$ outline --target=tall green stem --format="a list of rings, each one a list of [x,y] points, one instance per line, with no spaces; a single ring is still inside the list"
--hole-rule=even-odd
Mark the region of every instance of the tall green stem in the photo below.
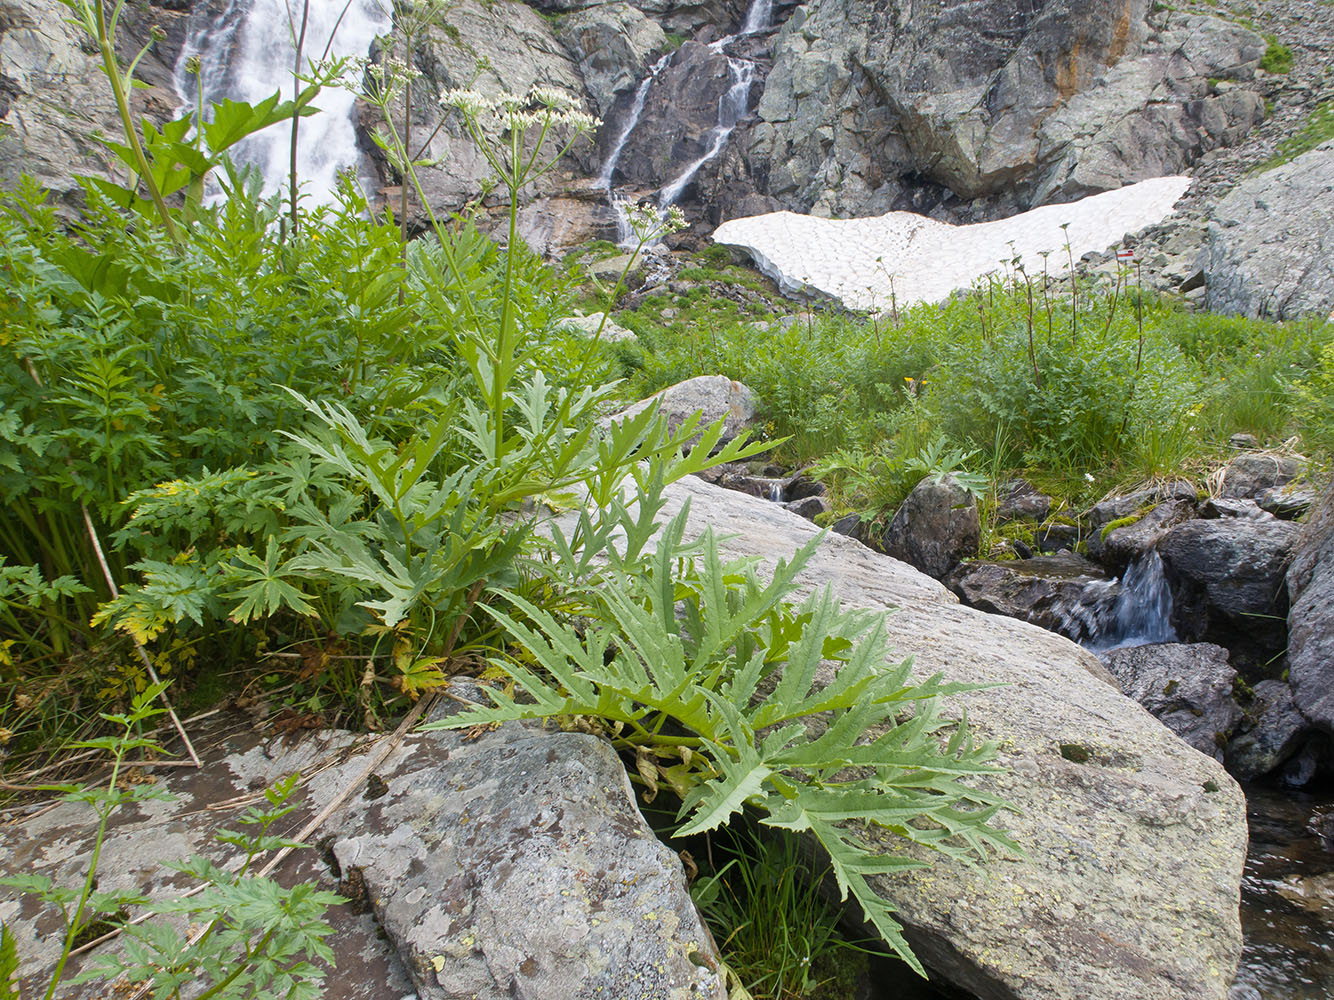
[[[183,241],[149,167],[133,118],[114,47],[114,41],[108,29],[104,8],[101,0],[92,0],[95,17],[96,33],[105,71],[111,85],[117,109],[129,144],[138,165],[140,178],[147,188],[165,230],[172,241],[179,246]],[[86,11],[90,0],[84,0]],[[116,8],[118,12],[122,3],[118,3]]]

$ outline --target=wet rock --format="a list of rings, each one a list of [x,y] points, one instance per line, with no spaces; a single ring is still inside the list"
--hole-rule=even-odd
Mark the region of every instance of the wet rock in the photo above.
[[[1061,523],[1054,523],[1041,528],[1035,533],[1034,540],[1039,550],[1044,553],[1056,553],[1062,551],[1072,551],[1081,539],[1081,533],[1078,525]]]
[[[1134,699],[1192,746],[1219,761],[1223,760],[1223,749],[1244,715],[1231,694],[1237,673],[1228,664],[1228,651],[1216,645],[1167,643],[1146,645],[1108,651],[1101,655],[1109,670],[1117,679],[1123,692]]]
[[[880,539],[884,553],[906,562],[932,577],[942,578],[964,559],[976,555],[980,539],[980,522],[976,498],[952,477],[947,475],[939,478],[928,475],[909,494]]]
[[[996,510],[996,516],[999,521],[1043,521],[1050,511],[1052,501],[1050,497],[1042,493],[1024,479],[1009,481],[1002,488]]]
[[[1306,717],[1326,732],[1334,733],[1334,487],[1330,487],[1301,529],[1287,575],[1287,590],[1291,605],[1288,622],[1288,653],[1289,675],[1297,707]]]
[[[677,51],[668,67],[660,73],[650,89],[644,112],[622,153],[613,180],[616,185],[652,191],[666,183],[686,165],[699,159],[707,152],[719,114],[719,103],[730,86],[727,56],[697,42],[688,41]],[[616,137],[604,128],[601,140],[604,144]]]
[[[1257,501],[1258,506],[1276,517],[1286,520],[1294,520],[1303,516],[1315,505],[1319,498],[1318,492],[1306,484],[1290,483],[1265,490]]]
[[[1131,517],[1138,517],[1159,505],[1176,501],[1194,501],[1198,495],[1194,485],[1184,480],[1178,480],[1119,496],[1109,497],[1094,505],[1084,517],[1089,527],[1090,544],[1095,544],[1092,539],[1099,536],[1109,523]]]
[[[1284,681],[1271,679],[1255,684],[1253,701],[1246,712],[1250,726],[1232,740],[1227,749],[1225,761],[1228,771],[1242,781],[1251,781],[1273,773],[1298,752],[1311,728],[1310,724],[1297,709],[1289,684]]]
[[[1256,520],[1269,520],[1273,516],[1263,509],[1256,501],[1251,499],[1227,499],[1219,497],[1206,500],[1200,507],[1200,517],[1207,519],[1213,519],[1229,517]]]
[[[764,499],[776,502],[784,501],[783,489],[784,481],[779,478],[753,475],[747,472],[733,471],[725,474],[717,480],[718,485],[728,489],[737,490]]]
[[[605,118],[619,94],[633,90],[647,73],[654,58],[669,46],[667,36],[659,24],[628,3],[612,2],[595,4],[560,16],[555,23],[555,36],[567,47],[577,64],[585,85],[599,115]]]
[[[799,500],[814,496],[827,496],[827,487],[821,482],[813,478],[804,472],[799,472],[790,478],[784,486],[783,491],[784,497],[790,501]]]
[[[948,575],[944,582],[968,606],[992,613],[1018,618],[1076,641],[1088,639],[1100,632],[1099,610],[1109,608],[1117,588],[1098,565],[1082,557],[1067,552],[1057,555],[1037,556],[1030,559],[963,563]]]
[[[830,586],[846,607],[897,608],[885,621],[896,658],[912,655],[919,677],[942,671],[945,680],[997,684],[946,702],[947,712],[965,709],[978,737],[997,741],[1002,773],[985,778],[981,786],[1018,805],[1019,814],[1004,813],[1004,823],[1025,851],[1025,858],[992,864],[980,871],[939,859],[928,869],[872,878],[875,889],[893,902],[917,953],[941,982],[968,995],[1033,1000],[1080,996],[1089,1000],[1223,1000],[1240,952],[1239,887],[1246,847],[1244,804],[1237,785],[1215,761],[1196,752],[1114,688],[1097,659],[1064,638],[1015,620],[963,607],[940,585],[896,560],[881,556],[839,534],[826,534],[800,577],[803,589]],[[759,557],[761,574],[815,536],[819,529],[773,504],[687,478],[669,488],[665,519],[690,502],[688,538],[712,527],[724,558]]]
[[[658,393],[629,407],[606,420],[617,421],[640,413],[656,401],[670,428],[674,431],[696,414],[700,414],[702,427],[721,419],[725,421],[722,442],[730,440],[749,427],[754,420],[755,408],[751,391],[743,384],[719,375],[715,376],[697,376],[662,390]]]
[[[1283,648],[1288,599],[1284,587],[1284,573],[1299,528],[1290,522],[1229,518],[1190,521],[1170,529],[1158,545],[1175,601],[1174,623],[1183,639],[1216,641],[1235,650],[1239,646],[1249,646],[1263,662]]]
[[[1089,553],[1097,558],[1105,565],[1118,572],[1156,546],[1171,528],[1194,518],[1196,510],[1193,500],[1175,500],[1158,506],[1131,523],[1107,530],[1113,521],[1090,537],[1088,544]]]
[[[1328,212],[1312,211],[1310,206],[1328,203],[1334,188],[1334,142],[1328,142],[1280,167],[1244,180],[1216,206],[1209,230],[1209,257],[1206,273],[1209,310],[1275,319],[1289,319],[1312,314],[1323,319],[1334,309],[1334,220]]]
[[[1236,457],[1229,462],[1222,472],[1220,496],[1227,499],[1246,499],[1257,500],[1269,490],[1288,484],[1305,470],[1307,464],[1305,460],[1294,456],[1274,453],[1247,453]]]

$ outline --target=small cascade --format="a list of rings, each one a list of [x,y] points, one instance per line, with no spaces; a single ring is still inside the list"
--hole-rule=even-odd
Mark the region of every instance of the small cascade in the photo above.
[[[775,480],[770,485],[768,498],[771,502],[778,503],[783,502],[783,497],[782,482]]]
[[[669,52],[661,57],[650,70],[649,74],[638,86],[627,117],[617,138],[608,154],[595,184],[604,190],[611,192],[613,176],[621,155],[643,112],[649,91],[659,75],[670,64],[673,53]]]
[[[1150,551],[1129,565],[1120,580],[1091,580],[1080,588],[1077,598],[1060,600],[1052,604],[1051,613],[1055,630],[1097,653],[1133,646],[1179,641],[1172,622],[1173,600],[1161,558],[1156,551]]]
[[[299,30],[304,6],[297,0],[231,0],[226,9],[187,40],[177,65],[177,87],[184,104],[193,107],[198,97],[195,80],[183,68],[191,56],[200,56],[205,105],[227,98],[255,103],[282,89],[285,98],[290,98],[295,57],[294,37]],[[297,172],[304,193],[320,204],[332,200],[340,171],[362,167],[356,132],[355,94],[339,86],[325,87],[315,101],[321,112],[300,121]],[[375,38],[391,30],[391,20],[376,0],[310,0],[303,49],[303,72],[311,59],[367,56]],[[290,130],[286,125],[267,128],[233,147],[232,156],[238,163],[254,165],[262,174],[266,194],[285,186],[290,164]]]
[[[750,59],[728,56],[729,88],[719,101],[718,122],[710,133],[704,155],[687,165],[659,190],[655,200],[660,211],[671,207],[702,168],[722,152],[730,136],[749,109],[750,91],[756,75],[756,64]],[[654,83],[671,62],[673,53],[668,53],[658,60],[638,87],[622,127],[605,160],[595,183],[606,192],[617,219],[618,241],[622,246],[633,246],[637,240],[626,214],[635,204],[630,197],[614,189],[613,180],[619,159],[641,118]],[[723,53],[736,40],[768,30],[772,26],[773,0],[753,0],[737,34],[728,35],[710,44],[712,51]]]
[[[1155,549],[1130,564],[1123,576],[1119,592],[1100,629],[1085,645],[1095,652],[1104,652],[1125,647],[1178,641],[1178,636],[1171,622],[1173,607],[1171,590],[1165,575],[1163,561]]]

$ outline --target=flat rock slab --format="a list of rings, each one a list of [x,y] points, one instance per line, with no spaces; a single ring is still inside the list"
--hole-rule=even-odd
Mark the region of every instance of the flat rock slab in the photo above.
[[[988,779],[985,785],[1019,807],[1003,821],[1028,856],[973,869],[938,860],[930,869],[877,880],[877,889],[896,904],[917,953],[940,977],[987,1000],[1168,1000],[1219,1000],[1226,996],[1240,953],[1239,898],[1247,830],[1241,790],[1215,761],[1191,748],[1113,686],[1096,658],[1064,638],[1025,623],[962,607],[944,587],[897,561],[833,534],[826,535],[802,576],[806,587],[830,585],[846,606],[896,609],[887,622],[896,653],[914,656],[920,677],[939,671],[949,680],[1003,685],[955,698],[980,737],[996,741],[1006,773]],[[715,527],[728,557],[755,555],[768,567],[819,533],[813,525],[775,505],[690,478],[670,488],[668,516],[689,500],[691,533]]]
[[[646,996],[666,1000],[724,997],[713,943],[690,901],[679,859],[653,835],[633,802],[624,770],[608,744],[588,735],[551,733],[513,723],[474,739],[460,732],[410,734],[313,838],[338,859],[337,878],[317,851],[303,851],[278,871],[283,882],[312,879],[355,898],[332,912],[337,970],[325,983],[327,1000],[392,1000],[403,997],[497,1000],[501,998]],[[225,740],[199,739],[211,748],[204,771],[180,771],[163,780],[178,797],[175,802],[145,802],[118,814],[101,858],[101,888],[145,887],[155,894],[181,885],[159,863],[201,852],[223,862],[232,855],[209,839],[270,783],[297,770],[309,775],[303,800],[284,832],[291,835],[361,772],[371,739],[334,731],[307,735],[294,746],[246,732]],[[72,885],[86,869],[93,832],[86,807],[60,804],[55,810],[0,830],[0,870],[49,873]],[[0,889],[0,919],[16,930],[29,996],[57,957],[57,916],[33,901]],[[62,998],[101,996],[103,986],[63,989]]]
[[[1189,177],[1160,177],[1066,204],[1040,207],[1003,220],[958,227],[908,212],[891,212],[875,218],[833,219],[779,212],[728,221],[713,233],[715,242],[747,250],[759,268],[775,280],[785,292],[814,290],[831,296],[853,309],[888,310],[894,300],[900,305],[940,301],[984,276],[1001,270],[1001,262],[1020,257],[1029,274],[1043,273],[1042,253],[1053,253],[1053,267],[1060,266],[1067,242],[1076,261],[1085,253],[1105,250],[1126,235],[1163,220],[1189,186]]]

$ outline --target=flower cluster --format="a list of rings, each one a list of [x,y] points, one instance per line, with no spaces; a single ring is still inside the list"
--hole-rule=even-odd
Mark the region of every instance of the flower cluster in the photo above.
[[[680,208],[674,205],[663,210],[649,203],[645,203],[626,209],[625,219],[638,238],[645,243],[650,243],[686,228],[687,224],[684,214]]]
[[[599,119],[579,109],[576,99],[568,93],[557,88],[536,85],[524,96],[504,92],[491,98],[472,89],[450,89],[441,96],[440,102],[444,107],[458,110],[473,123],[492,116],[500,119],[503,128],[523,130],[532,127],[567,127],[577,134],[589,133],[597,129],[601,123]]]

